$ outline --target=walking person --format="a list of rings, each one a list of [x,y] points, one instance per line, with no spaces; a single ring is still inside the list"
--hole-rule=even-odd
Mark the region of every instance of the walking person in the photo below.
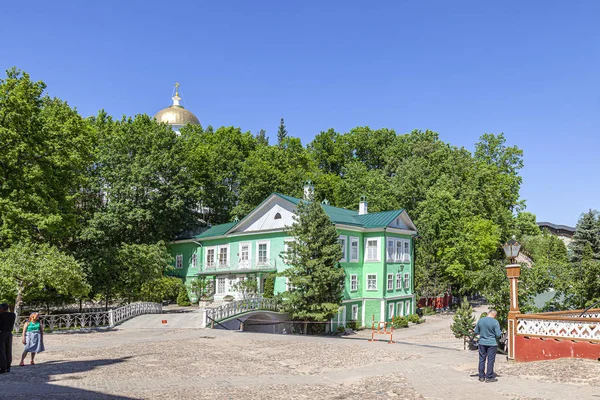
[[[12,361],[12,345],[13,338],[12,331],[14,327],[16,317],[15,313],[9,311],[8,304],[4,303],[0,305],[0,374],[10,372]]]
[[[29,318],[29,321],[24,324],[22,342],[25,346],[21,359],[20,366],[24,366],[24,361],[28,353],[31,353],[31,365],[35,365],[34,359],[36,354],[44,351],[45,350],[43,342],[43,325],[39,319],[39,313],[32,313]]]
[[[497,341],[502,335],[499,323],[496,319],[497,313],[495,310],[490,310],[485,317],[480,318],[475,328],[475,334],[480,335],[479,344],[479,364],[478,373],[480,382],[497,382],[494,372],[494,365],[498,346]],[[487,371],[485,369],[487,359]]]

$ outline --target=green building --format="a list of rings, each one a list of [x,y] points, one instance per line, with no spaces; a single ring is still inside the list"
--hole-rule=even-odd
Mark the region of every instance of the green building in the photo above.
[[[346,273],[346,278],[343,302],[337,317],[333,319],[333,326],[344,325],[346,320],[357,320],[362,325],[370,325],[373,315],[376,321],[390,320],[393,315],[407,315],[415,312],[414,284],[414,238],[417,234],[416,228],[404,209],[372,213],[368,213],[366,199],[361,200],[358,211],[339,208],[323,203],[323,208],[339,232],[339,240],[343,248],[343,256],[340,262]],[[239,221],[213,226],[198,235],[170,242],[170,249],[174,257],[175,274],[183,279],[187,286],[196,278],[204,276],[213,282],[214,301],[222,300],[227,294],[238,298],[237,285],[242,279],[257,279],[259,293],[264,291],[266,277],[271,273],[280,272],[288,268],[283,258],[287,242],[294,239],[286,235],[285,229],[292,224],[296,207],[301,199],[274,193],[244,218]],[[275,277],[274,293],[286,291],[286,277]],[[304,189],[306,196],[312,189],[308,184]]]

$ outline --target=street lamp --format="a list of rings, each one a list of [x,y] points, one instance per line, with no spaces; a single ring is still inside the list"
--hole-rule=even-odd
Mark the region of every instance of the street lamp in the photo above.
[[[515,339],[517,323],[517,317],[520,313],[518,303],[518,279],[520,276],[520,265],[515,263],[515,260],[519,253],[521,245],[517,242],[514,237],[511,239],[502,246],[507,258],[510,260],[510,264],[506,266],[507,278],[509,279],[510,287],[510,307],[508,315],[508,353],[507,355],[509,360],[515,360]]]
[[[509,259],[511,263],[514,263],[514,261],[518,255],[520,250],[521,244],[517,242],[514,237],[511,239],[502,246],[507,258]]]

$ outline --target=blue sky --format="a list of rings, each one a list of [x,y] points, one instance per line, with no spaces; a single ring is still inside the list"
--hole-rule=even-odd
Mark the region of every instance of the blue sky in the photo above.
[[[19,67],[47,84],[49,94],[65,99],[86,117],[103,108],[111,115],[152,114],[169,104],[173,83],[179,80],[187,107],[197,115],[204,126],[234,125],[255,133],[263,127],[274,139],[279,119],[284,116],[290,134],[308,142],[319,132],[332,127],[343,133],[355,126],[388,127],[402,133],[417,129],[437,130],[444,141],[471,149],[482,133],[505,133],[509,144],[517,144],[526,153],[521,194],[538,219],[574,226],[580,214],[590,208],[600,209],[600,80],[600,31],[597,20],[600,13],[599,1],[394,1],[386,2],[346,1],[220,1],[107,1],[97,2],[70,1],[10,2],[3,4],[0,49],[0,68]]]

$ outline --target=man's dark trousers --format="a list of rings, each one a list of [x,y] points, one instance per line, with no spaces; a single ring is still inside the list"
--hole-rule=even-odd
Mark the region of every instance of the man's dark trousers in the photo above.
[[[1,331],[0,334],[0,370],[5,371],[10,370],[12,359],[12,345],[13,337],[12,332]]]
[[[497,350],[497,346],[491,346],[483,345],[479,344],[479,378],[491,379],[494,378],[494,366]],[[486,357],[487,359],[487,374],[485,373],[485,369]]]

